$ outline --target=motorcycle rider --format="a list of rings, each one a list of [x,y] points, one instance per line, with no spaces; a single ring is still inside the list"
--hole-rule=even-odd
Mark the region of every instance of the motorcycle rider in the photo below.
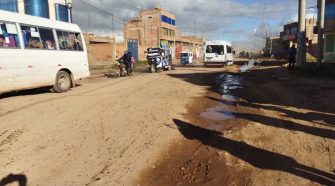
[[[127,71],[132,69],[132,53],[128,51],[125,51],[123,55],[119,60],[118,58],[118,61],[126,66],[126,69]]]

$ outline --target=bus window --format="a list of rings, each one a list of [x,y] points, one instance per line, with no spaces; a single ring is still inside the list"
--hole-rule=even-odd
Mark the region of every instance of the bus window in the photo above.
[[[44,49],[53,50],[55,50],[56,49],[54,35],[53,36],[53,31],[51,29],[39,28],[39,31],[41,39],[43,46]]]
[[[83,51],[83,47],[81,35],[78,33],[70,33],[70,41],[71,49],[75,51]]]
[[[18,33],[16,25],[12,23],[8,23],[0,22],[0,48],[19,48],[20,46],[19,42]]]
[[[69,33],[64,31],[57,31],[57,35],[59,43],[59,46],[60,50],[71,50],[70,40]]]
[[[37,27],[31,26],[21,26],[22,34],[25,46],[25,48],[34,49],[43,49],[43,45],[40,38],[40,34]]]

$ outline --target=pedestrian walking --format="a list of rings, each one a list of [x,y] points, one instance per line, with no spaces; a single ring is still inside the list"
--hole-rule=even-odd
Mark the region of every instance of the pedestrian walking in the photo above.
[[[295,68],[296,58],[297,50],[295,45],[294,43],[290,49],[289,49],[288,53],[289,61],[289,65],[288,69],[291,70]]]

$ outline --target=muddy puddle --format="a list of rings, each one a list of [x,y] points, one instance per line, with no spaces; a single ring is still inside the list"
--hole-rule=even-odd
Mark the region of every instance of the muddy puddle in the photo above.
[[[217,90],[218,90],[221,95],[221,98],[219,105],[208,109],[200,114],[200,118],[201,117],[205,119],[217,122],[221,121],[230,120],[235,118],[234,112],[232,111],[231,110],[231,106],[235,104],[238,100],[239,98],[234,95],[233,96],[233,91],[242,88],[242,78],[238,76],[236,76],[229,74],[222,74],[215,80]],[[218,126],[214,126],[210,128],[213,129],[220,129],[220,127]]]

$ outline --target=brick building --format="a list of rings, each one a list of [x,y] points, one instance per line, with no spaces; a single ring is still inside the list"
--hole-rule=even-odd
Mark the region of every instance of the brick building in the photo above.
[[[91,65],[109,65],[117,59],[121,57],[126,49],[124,43],[116,43],[116,41],[114,37],[110,36],[101,36],[92,34],[84,33],[84,36],[88,51],[88,57]]]
[[[270,37],[266,38],[266,43],[264,51],[264,55],[268,57],[272,56],[276,58],[280,58],[283,57],[284,52],[283,48],[283,44],[281,38],[278,36],[272,36],[274,37]]]
[[[325,33],[325,38],[324,57],[324,61],[326,62],[330,62],[335,63],[335,0],[326,0],[325,19],[325,27],[324,31]]]
[[[180,52],[183,50],[187,50],[192,51],[195,55],[199,57],[203,46],[203,39],[192,36],[183,36],[182,33],[177,30],[176,25],[176,17],[173,13],[163,10],[159,8],[153,9],[140,11],[139,16],[136,17],[125,23],[124,28],[124,34],[125,44],[130,51],[140,60],[145,60],[146,58],[145,52],[147,48],[152,47],[160,47],[168,49],[171,51],[173,57],[178,57]]]

